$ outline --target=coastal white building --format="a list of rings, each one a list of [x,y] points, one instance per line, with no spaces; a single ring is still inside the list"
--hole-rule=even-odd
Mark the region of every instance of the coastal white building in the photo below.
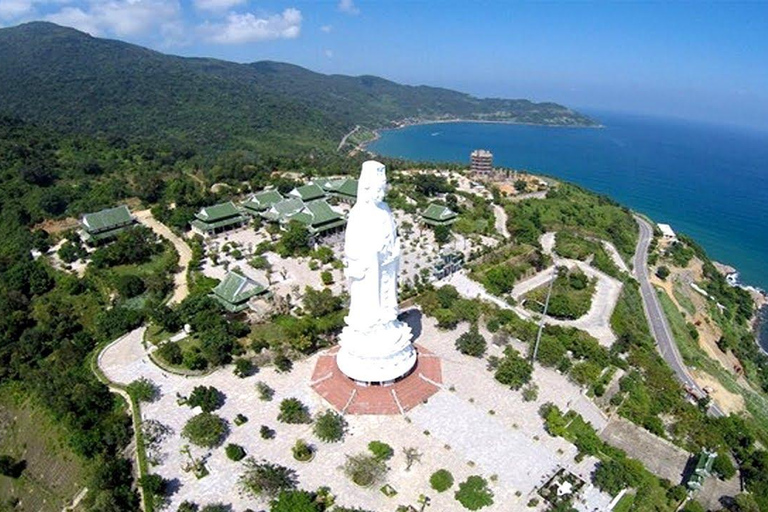
[[[675,233],[669,224],[658,223],[657,225],[662,234],[663,238],[669,241],[673,241],[677,240]]]

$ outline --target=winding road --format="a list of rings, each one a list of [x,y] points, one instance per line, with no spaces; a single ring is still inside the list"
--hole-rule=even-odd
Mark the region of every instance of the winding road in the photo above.
[[[699,387],[689,373],[675,342],[670,328],[659,301],[656,291],[649,281],[647,261],[649,248],[653,235],[653,230],[649,222],[638,216],[634,217],[640,228],[639,238],[633,261],[635,275],[639,282],[645,312],[651,332],[662,356],[674,371],[678,379],[687,387],[701,396],[706,396],[705,392]],[[709,411],[713,416],[724,416],[723,411],[712,401]]]

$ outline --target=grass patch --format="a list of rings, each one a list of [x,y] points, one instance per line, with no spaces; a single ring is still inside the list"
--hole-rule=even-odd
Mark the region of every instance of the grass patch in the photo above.
[[[553,285],[547,314],[553,318],[566,319],[578,319],[589,311],[596,284],[595,279],[589,279],[580,269],[573,269],[566,272],[561,270]],[[545,303],[550,284],[546,284],[529,292],[525,297],[525,308],[538,313],[543,313]]]
[[[673,286],[673,293],[676,300],[680,305],[688,314],[693,315],[696,313],[696,308],[693,302],[687,294],[686,294],[682,284],[677,280],[675,280]]]
[[[635,494],[630,492],[626,492],[621,498],[613,509],[612,508],[613,512],[628,512],[633,509],[634,502],[635,498]]]

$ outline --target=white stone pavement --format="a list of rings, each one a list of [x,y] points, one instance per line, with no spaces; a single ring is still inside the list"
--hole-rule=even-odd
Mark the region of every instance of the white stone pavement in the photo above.
[[[237,378],[228,367],[202,377],[186,377],[165,373],[148,359],[142,342],[144,329],[137,329],[108,347],[99,357],[99,366],[108,378],[123,385],[144,376],[159,386],[162,395],[157,402],[142,405],[142,419],[155,419],[173,430],[160,446],[162,461],[150,470],[177,482],[179,489],[170,499],[169,510],[174,510],[185,498],[203,504],[219,501],[232,504],[235,511],[266,506],[265,500],[254,500],[239,494],[237,482],[243,466],[226,458],[222,447],[211,450],[190,447],[194,457],[206,457],[210,475],[200,480],[180,469],[186,458],[179,451],[186,442],[179,434],[187,420],[200,411],[177,405],[177,393],[187,396],[196,385],[214,386],[226,395],[225,405],[215,413],[229,421],[231,432],[225,443],[239,443],[255,459],[266,459],[296,469],[302,489],[314,489],[325,484],[331,487],[342,505],[362,507],[373,511],[393,511],[400,504],[414,503],[423,492],[432,498],[431,510],[456,511],[464,510],[453,498],[454,489],[438,494],[429,487],[429,476],[438,469],[448,468],[458,484],[469,475],[498,476],[500,480],[491,483],[496,503],[487,511],[540,510],[544,507],[527,509],[528,491],[543,474],[551,474],[561,465],[579,470],[574,461],[575,447],[564,440],[547,435],[537,411],[541,404],[549,400],[564,408],[574,408],[601,430],[605,421],[598,409],[581,395],[578,387],[554,371],[537,367],[533,378],[541,387],[537,402],[523,402],[520,392],[510,390],[495,381],[482,360],[458,354],[453,347],[456,337],[466,330],[466,326],[451,332],[438,331],[432,319],[424,319],[418,342],[442,357],[445,388],[426,403],[413,410],[410,417],[348,416],[349,432],[342,444],[324,444],[314,437],[309,426],[280,424],[276,421],[280,400],[292,395],[304,401],[314,414],[328,407],[308,386],[316,356],[296,363],[291,374],[278,374],[269,367],[246,379]],[[386,480],[399,492],[395,498],[386,498],[377,488],[363,489],[352,484],[339,469],[348,454],[363,452],[372,439],[389,443],[396,451]],[[297,438],[303,438],[318,447],[315,459],[309,463],[295,462],[289,450]],[[262,379],[275,389],[274,401],[264,403],[257,398],[253,384]],[[403,448],[416,446],[423,454],[423,460],[406,473]],[[263,423],[278,431],[276,440],[261,440],[258,431]],[[250,420],[239,428],[232,423],[239,412]],[[501,457],[495,447],[502,446],[514,456]],[[524,467],[526,475],[514,475]]]

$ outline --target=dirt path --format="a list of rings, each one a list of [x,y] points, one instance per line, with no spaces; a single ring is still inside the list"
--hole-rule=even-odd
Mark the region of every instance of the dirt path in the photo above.
[[[351,131],[344,135],[344,136],[341,140],[337,148],[337,151],[340,151],[346,142],[348,138],[356,132],[361,128],[360,125],[356,125]]]
[[[69,512],[77,510],[78,505],[86,495],[88,491],[88,487],[85,487],[76,495],[71,504],[65,507],[62,512]]]
[[[176,235],[166,226],[154,218],[150,210],[142,210],[134,213],[138,221],[149,228],[158,235],[170,241],[174,246],[179,256],[179,270],[174,277],[174,292],[168,304],[181,303],[189,294],[187,279],[187,270],[192,257],[192,251],[188,244],[182,239]]]
[[[494,204],[493,208],[495,217],[495,230],[499,233],[506,238],[510,238],[510,234],[508,230],[506,225],[507,221],[507,215],[503,207]]]

